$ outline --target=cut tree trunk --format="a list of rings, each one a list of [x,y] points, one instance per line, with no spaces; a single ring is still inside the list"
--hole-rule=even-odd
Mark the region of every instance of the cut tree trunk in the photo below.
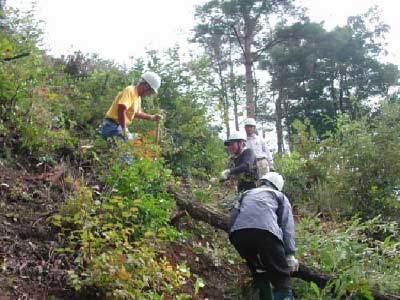
[[[186,211],[192,218],[207,223],[213,227],[228,232],[229,228],[229,216],[217,211],[214,209],[197,201],[191,200],[193,197],[184,192],[176,193],[178,192],[172,192],[175,196],[176,203],[179,208]],[[304,265],[300,262],[299,271],[292,274],[293,277],[296,277],[308,282],[314,282],[317,286],[321,288],[325,287],[328,282],[337,278],[337,274],[328,274],[321,271],[316,268]],[[373,296],[375,300],[400,300],[400,295],[394,295],[381,293],[379,290],[374,288],[372,291]],[[173,224],[177,221],[175,217]],[[181,217],[183,214],[179,214]]]

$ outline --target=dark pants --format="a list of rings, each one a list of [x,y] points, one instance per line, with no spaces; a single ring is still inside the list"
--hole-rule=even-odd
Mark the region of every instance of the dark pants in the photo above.
[[[286,260],[286,256],[282,242],[275,236],[266,230],[256,229],[240,229],[230,234],[229,239],[239,253],[241,257],[245,259],[252,273],[252,275],[255,280],[260,280],[262,276],[267,281],[271,282],[276,291],[290,291],[291,286],[290,275],[290,270]]]

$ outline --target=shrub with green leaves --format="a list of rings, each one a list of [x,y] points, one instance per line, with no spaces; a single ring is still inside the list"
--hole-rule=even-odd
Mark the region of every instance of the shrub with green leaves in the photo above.
[[[20,139],[22,150],[30,154],[30,159],[35,159],[39,161],[55,162],[56,158],[66,153],[73,154],[77,147],[77,139],[71,135],[69,131],[63,130],[51,130],[38,126],[35,124],[23,124],[20,128],[22,134]]]
[[[399,265],[400,261],[400,246],[399,242],[400,228],[398,222],[384,222],[381,217],[376,217],[363,223],[359,218],[354,218],[346,222],[340,223],[324,223],[318,218],[301,218],[296,226],[296,242],[298,249],[297,255],[304,264],[318,268],[329,274],[337,274],[336,279],[329,283],[325,289],[321,290],[314,284],[296,281],[295,288],[300,295],[299,299],[343,299],[372,299],[371,289],[377,287],[387,293],[399,294],[400,286],[398,279],[400,275]]]
[[[159,299],[168,298],[185,299],[192,296],[180,292],[180,288],[192,275],[188,269],[180,265],[172,265],[159,249],[169,240],[179,235],[174,228],[169,226],[169,218],[175,204],[171,196],[166,192],[167,185],[171,184],[171,171],[165,168],[163,160],[151,151],[153,145],[137,145],[133,148],[128,144],[123,144],[114,149],[109,157],[109,165],[108,174],[104,174],[106,189],[101,198],[94,201],[93,190],[80,181],[75,181],[73,185],[75,190],[64,206],[61,214],[52,217],[53,224],[60,226],[63,235],[69,243],[58,251],[74,253],[78,267],[69,271],[72,286],[78,289],[87,286],[96,286],[106,293],[107,299]],[[133,159],[131,164],[123,163],[123,159],[130,149]],[[75,252],[76,246],[79,245],[79,250]]]
[[[386,218],[398,218],[400,202],[396,200],[393,190],[400,185],[400,179],[398,175],[400,168],[400,141],[399,137],[400,127],[400,105],[395,103],[384,103],[374,116],[356,121],[352,121],[345,115],[338,119],[336,132],[327,134],[326,138],[319,142],[311,126],[307,123],[296,122],[295,127],[297,132],[293,140],[293,153],[289,156],[284,156],[277,159],[277,167],[285,175],[287,184],[285,189],[294,203],[303,203],[317,211],[332,214],[340,213],[345,216],[351,216],[357,213],[364,217],[372,217],[380,214]]]

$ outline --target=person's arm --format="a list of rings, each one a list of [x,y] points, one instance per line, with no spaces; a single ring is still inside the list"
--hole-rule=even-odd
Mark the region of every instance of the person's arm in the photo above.
[[[154,115],[148,114],[144,112],[138,112],[135,114],[135,118],[146,120],[153,120],[157,121],[161,119],[161,116],[159,115]]]
[[[121,127],[123,131],[126,130],[126,111],[127,109],[125,105],[121,104],[119,104],[118,107],[118,122]]]
[[[126,112],[128,108],[132,105],[132,101],[130,91],[130,87],[128,86],[118,93],[115,100],[118,104],[118,122],[124,133],[127,129],[126,126],[126,118],[127,120]]]
[[[230,175],[235,175],[250,171],[250,167],[254,164],[255,159],[255,155],[254,151],[248,148],[244,150],[244,151],[242,154],[241,161],[239,165],[231,169],[230,170]]]
[[[274,170],[273,160],[272,155],[267,145],[265,140],[263,138],[259,138],[261,139],[262,150],[266,155],[266,157],[270,171]]]
[[[292,208],[289,201],[284,194],[280,193],[281,195],[277,194],[280,204],[277,212],[278,214],[278,224],[282,231],[284,247],[286,258],[287,263],[289,267],[291,273],[299,271],[299,261],[295,257],[296,246],[295,245],[294,218],[293,220]]]
[[[278,224],[282,231],[283,237],[284,246],[286,255],[294,255],[296,250],[295,241],[294,222],[291,205],[287,197],[282,194],[281,195],[277,195],[277,197],[280,197],[281,204],[278,210]]]

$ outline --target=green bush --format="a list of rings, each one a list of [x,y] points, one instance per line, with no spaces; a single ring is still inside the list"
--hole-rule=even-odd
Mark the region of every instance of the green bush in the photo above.
[[[171,184],[171,171],[164,167],[163,159],[156,155],[156,148],[151,144],[137,144],[133,147],[129,144],[122,143],[112,149],[110,153],[101,158],[108,161],[108,167],[103,174],[106,186],[100,199],[94,200],[93,190],[80,181],[68,180],[73,184],[74,191],[61,210],[61,214],[52,217],[53,224],[59,226],[62,234],[69,243],[58,251],[75,252],[77,267],[69,271],[71,283],[78,290],[86,286],[95,286],[105,293],[107,299],[161,299],[166,296],[178,299],[191,296],[180,291],[181,286],[185,284],[192,275],[186,266],[171,264],[160,249],[170,240],[180,235],[174,228],[169,226],[169,218],[175,205],[171,195],[167,193],[167,186]],[[131,164],[122,163],[127,153],[131,153],[133,160]]]
[[[29,154],[30,159],[34,159],[52,164],[65,154],[69,154],[72,155],[77,150],[77,138],[71,136],[70,132],[64,129],[56,130],[50,130],[34,124],[21,124],[20,127],[21,137],[20,139],[22,151]]]
[[[296,242],[298,249],[297,255],[304,264],[315,267],[329,274],[337,274],[336,279],[329,283],[325,289],[321,290],[315,285],[299,281],[295,281],[295,291],[300,294],[299,299],[338,299],[346,294],[346,299],[371,299],[371,289],[378,287],[383,291],[396,294],[400,292],[400,286],[398,279],[400,272],[398,267],[400,255],[399,238],[400,228],[398,222],[384,222],[380,216],[362,223],[359,218],[354,218],[346,222],[323,222],[316,218],[302,218],[296,225]]]
[[[385,217],[398,219],[400,204],[396,199],[393,191],[400,183],[398,172],[400,168],[400,141],[398,135],[400,131],[400,105],[385,103],[374,117],[351,122],[345,115],[338,119],[337,130],[320,142],[316,138],[310,125],[297,122],[295,128],[297,133],[293,140],[293,151],[291,155],[277,158],[278,169],[285,175],[287,184],[285,188],[293,203],[305,203],[307,208],[312,208],[316,211],[335,215],[337,211],[344,216],[351,216],[357,213],[366,218],[380,214]]]

